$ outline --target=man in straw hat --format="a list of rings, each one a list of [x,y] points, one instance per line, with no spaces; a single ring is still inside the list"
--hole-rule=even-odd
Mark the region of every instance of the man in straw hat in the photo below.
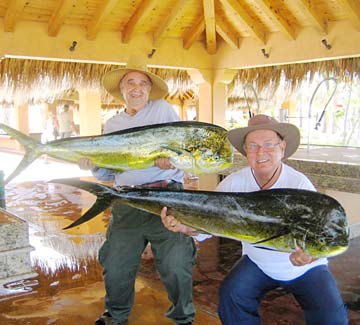
[[[262,297],[269,291],[281,286],[294,295],[304,312],[307,324],[347,324],[347,313],[334,279],[327,266],[327,258],[313,259],[299,248],[291,254],[267,249],[258,244],[254,245],[242,242],[243,256],[225,278],[220,288],[219,315],[222,323],[226,325],[251,324],[260,324],[259,307]],[[228,137],[233,146],[247,158],[249,166],[242,169],[228,176],[218,185],[217,190],[225,192],[249,192],[274,188],[290,188],[310,190],[315,190],[313,185],[306,176],[283,163],[282,159],[288,158],[297,150],[300,140],[300,134],[298,128],[294,125],[286,123],[280,123],[273,118],[265,115],[255,115],[249,121],[247,127],[229,130]],[[165,207],[161,214],[164,225],[170,230],[190,233],[193,229],[181,224],[172,216],[167,216]]]
[[[99,252],[99,260],[102,265],[106,292],[105,303],[106,311],[94,324],[122,324],[126,323],[134,302],[134,283],[144,249],[150,243],[154,253],[156,266],[172,304],[165,314],[176,324],[192,324],[194,319],[195,311],[192,299],[192,271],[196,249],[192,238],[182,234],[178,234],[168,231],[163,225],[160,219],[146,212],[125,205],[115,204],[112,208],[112,217],[107,232],[106,240]],[[102,80],[103,85],[110,94],[119,99],[126,105],[125,111],[118,114],[106,122],[103,133],[108,133],[120,130],[154,124],[177,121],[181,120],[170,104],[161,98],[167,94],[168,90],[166,82],[153,73],[149,72],[144,61],[138,57],[132,57],[127,66],[107,73]],[[99,180],[114,180],[114,186],[120,186],[165,187],[169,189],[182,189],[184,172],[174,168],[168,158],[159,158],[151,168],[132,170],[121,172],[116,172],[107,169],[97,168],[87,159],[80,159],[79,166],[83,169],[90,169]]]

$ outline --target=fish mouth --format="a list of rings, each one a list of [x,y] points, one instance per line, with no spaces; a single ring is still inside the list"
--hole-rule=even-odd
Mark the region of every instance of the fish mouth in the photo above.
[[[347,250],[349,246],[348,245],[346,246],[337,246],[332,248],[331,247],[327,253],[326,251],[326,257],[330,257],[342,254],[343,253]]]

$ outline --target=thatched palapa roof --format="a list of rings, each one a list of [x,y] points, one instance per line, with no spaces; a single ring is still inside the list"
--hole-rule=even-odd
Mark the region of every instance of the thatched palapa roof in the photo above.
[[[54,61],[6,58],[0,61],[0,102],[30,102],[44,101],[51,102],[70,91],[83,88],[96,90],[101,92],[102,102],[109,104],[113,103],[113,98],[105,92],[100,83],[102,76],[108,71],[118,68],[120,65]],[[265,92],[268,99],[281,85],[289,94],[294,91],[305,82],[310,82],[317,73],[325,77],[331,77],[336,78],[340,81],[350,82],[358,79],[360,68],[360,57],[352,58],[263,67],[240,69],[234,79],[228,86],[228,107],[240,106],[245,107],[249,103],[256,101],[256,93]],[[170,92],[167,98],[183,101],[198,98],[198,87],[194,84],[186,70],[157,68],[150,68],[150,70],[166,80],[169,86]],[[252,94],[248,88],[245,99],[244,90],[245,85],[250,85],[254,90]]]
[[[121,65],[103,64],[76,62],[50,61],[44,60],[25,59],[5,58],[0,63],[0,102],[17,103],[46,101],[47,102],[52,102],[60,96],[74,89],[84,89],[100,91],[103,103],[111,103],[113,99],[104,89],[100,84],[102,77],[106,72],[121,67]],[[149,70],[164,79],[169,84],[169,98],[175,98],[181,100],[185,100],[196,96],[197,88],[186,71],[177,69],[150,68]]]
[[[348,82],[352,82],[358,80],[360,71],[360,56],[359,57],[351,58],[292,64],[282,65],[254,68],[240,69],[234,79],[228,86],[228,93],[230,94],[228,101],[228,106],[246,107],[246,99],[249,103],[256,101],[249,90],[246,92],[247,100],[244,94],[244,87],[249,84],[255,89],[257,93],[266,92],[267,98],[271,97],[280,86],[283,86],[285,91],[289,93],[296,91],[303,83],[312,81],[317,73],[324,78],[335,78],[339,81]]]

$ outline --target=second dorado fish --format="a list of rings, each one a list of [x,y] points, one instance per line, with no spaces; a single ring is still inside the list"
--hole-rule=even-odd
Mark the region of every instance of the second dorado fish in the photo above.
[[[128,129],[104,135],[67,138],[42,144],[28,136],[4,124],[0,124],[0,128],[19,142],[25,147],[25,156],[12,174],[6,180],[6,184],[15,177],[38,157],[44,154],[63,160],[76,162],[81,158],[88,158],[97,166],[121,171],[146,168],[154,165],[156,158],[167,157],[176,168],[196,174],[218,172],[232,166],[232,148],[230,143],[227,139],[227,132],[224,128],[211,124],[191,121],[189,122],[176,122],[152,125]]]
[[[333,198],[317,192],[293,189],[276,189],[246,193],[233,193],[202,191],[176,191],[157,189],[140,189],[133,188],[117,190],[101,184],[81,181],[76,179],[59,179],[52,182],[74,186],[90,192],[98,197],[95,204],[81,217],[65,229],[79,225],[91,219],[107,208],[115,201],[124,204],[155,214],[159,217],[161,210],[164,206],[168,206],[168,213],[174,216],[183,223],[200,231],[214,235],[248,242],[280,251],[291,252],[295,250],[295,243],[309,253],[312,257],[335,256],[345,251],[349,244],[349,229],[345,212],[342,206]]]

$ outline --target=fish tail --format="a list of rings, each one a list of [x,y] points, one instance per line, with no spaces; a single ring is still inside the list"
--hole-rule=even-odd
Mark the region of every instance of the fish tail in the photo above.
[[[72,178],[66,179],[59,179],[51,180],[50,182],[56,183],[73,186],[84,190],[89,192],[93,194],[97,197],[95,202],[91,208],[82,216],[68,226],[62,229],[69,229],[80,225],[90,220],[99,214],[106,209],[111,206],[113,199],[117,197],[113,193],[113,188],[102,184],[90,182],[82,181],[78,179]]]
[[[30,137],[23,133],[4,124],[0,124],[0,129],[4,130],[7,134],[16,139],[20,144],[24,146],[25,154],[21,161],[14,171],[9,175],[5,181],[5,184],[9,183],[15,177],[28,166],[37,158],[44,153],[42,149],[42,144]]]

